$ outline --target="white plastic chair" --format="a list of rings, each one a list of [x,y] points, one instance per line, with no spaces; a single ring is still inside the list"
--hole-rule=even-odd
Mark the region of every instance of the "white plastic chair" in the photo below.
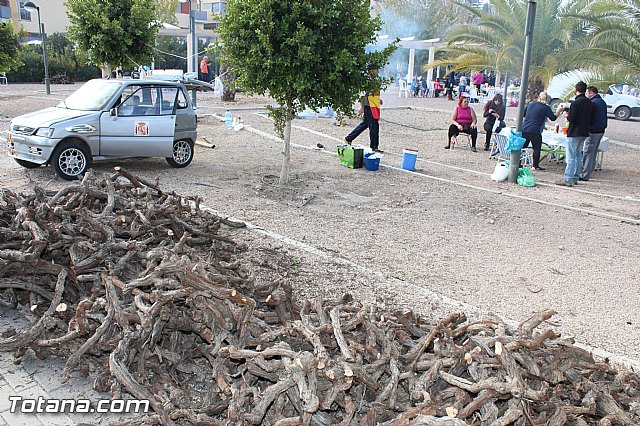
[[[496,93],[497,93],[497,89],[493,88],[488,88],[487,91],[486,95],[482,97],[482,103],[484,103],[488,102],[493,99]]]
[[[402,79],[400,80],[399,81],[399,86],[400,88],[398,97],[410,97],[409,92],[407,81],[406,81]]]
[[[8,85],[8,80],[4,71],[1,75],[0,73],[0,85]]]
[[[476,87],[470,87],[469,89],[469,93],[470,103],[479,103],[479,98],[478,91]]]

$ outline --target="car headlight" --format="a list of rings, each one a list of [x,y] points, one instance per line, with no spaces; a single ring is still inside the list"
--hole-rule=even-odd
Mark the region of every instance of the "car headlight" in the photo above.
[[[36,136],[44,137],[46,138],[50,138],[53,136],[54,130],[53,128],[38,128],[35,133]]]

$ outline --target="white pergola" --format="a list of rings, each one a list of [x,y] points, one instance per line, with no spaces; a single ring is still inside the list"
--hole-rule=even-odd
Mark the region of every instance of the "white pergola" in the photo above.
[[[407,37],[400,39],[397,47],[409,49],[409,59],[407,80],[409,81],[413,80],[415,64],[415,54],[416,50],[429,50],[428,64],[434,61],[436,49],[447,45],[438,38],[423,40],[414,40],[416,37]],[[377,42],[372,46],[384,48],[388,46],[392,40],[387,36],[380,36]],[[433,80],[433,69],[428,69],[427,81]]]

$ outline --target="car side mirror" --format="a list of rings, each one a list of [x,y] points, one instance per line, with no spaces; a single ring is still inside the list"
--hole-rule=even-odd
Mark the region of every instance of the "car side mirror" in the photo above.
[[[115,107],[110,110],[110,116],[111,116],[115,117],[118,116],[117,112],[117,108]]]
[[[183,102],[178,102],[178,108],[180,109],[184,109],[188,107],[188,106],[187,102],[181,101]]]

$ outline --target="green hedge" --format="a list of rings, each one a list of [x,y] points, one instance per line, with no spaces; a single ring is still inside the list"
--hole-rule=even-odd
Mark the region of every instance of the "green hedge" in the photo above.
[[[101,72],[98,67],[88,64],[85,58],[81,57],[73,48],[73,44],[68,38],[66,34],[59,33],[55,33],[47,38],[47,53],[49,77],[62,74],[67,76],[74,81],[86,81],[93,78],[97,78],[101,77]],[[44,71],[43,50],[41,45],[25,45],[21,48],[19,60],[24,64],[19,68],[6,73],[9,82],[44,82]]]

